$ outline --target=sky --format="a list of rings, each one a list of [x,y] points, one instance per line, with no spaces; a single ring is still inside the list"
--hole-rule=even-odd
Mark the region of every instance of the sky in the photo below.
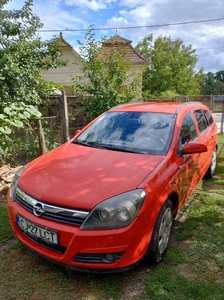
[[[77,51],[79,50],[77,41],[85,41],[85,35],[92,24],[96,40],[99,40],[104,37],[109,38],[117,33],[124,38],[132,41],[133,47],[146,36],[152,34],[154,39],[159,36],[169,36],[172,40],[181,39],[186,46],[191,45],[196,51],[198,62],[196,66],[196,70],[203,68],[205,73],[210,72],[214,73],[224,69],[224,0],[119,0],[33,0],[33,13],[38,15],[44,25],[42,29],[44,32],[38,33],[45,39],[49,39],[54,35],[59,35],[61,31],[64,38]],[[23,5],[25,0],[12,0],[7,3],[7,8],[12,9],[20,9]]]

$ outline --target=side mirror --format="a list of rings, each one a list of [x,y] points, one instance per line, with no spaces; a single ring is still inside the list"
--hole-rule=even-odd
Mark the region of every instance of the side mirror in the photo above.
[[[181,155],[187,154],[191,154],[198,153],[207,152],[207,150],[208,150],[206,145],[201,143],[198,143],[190,142],[182,146],[183,151],[182,151]]]

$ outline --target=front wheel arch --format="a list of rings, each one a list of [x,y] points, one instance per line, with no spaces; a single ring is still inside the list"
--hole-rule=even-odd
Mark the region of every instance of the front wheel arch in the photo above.
[[[172,201],[168,198],[164,204],[163,205],[158,215],[153,231],[150,242],[149,243],[148,250],[145,256],[145,260],[146,262],[151,264],[155,264],[160,262],[164,256],[168,248],[170,240],[171,232],[172,227],[176,209],[174,206]]]

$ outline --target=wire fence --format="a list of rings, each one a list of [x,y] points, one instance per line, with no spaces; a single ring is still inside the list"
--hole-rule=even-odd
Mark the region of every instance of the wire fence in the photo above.
[[[37,107],[43,116],[39,119],[30,120],[29,125],[23,128],[15,128],[11,134],[9,139],[1,143],[0,148],[0,166],[4,165],[8,165],[12,167],[16,167],[20,165],[24,165],[41,155],[40,146],[40,141],[38,129],[38,121],[40,121],[45,141],[46,151],[50,151],[63,143],[62,136],[62,127],[63,125],[61,121],[62,117],[59,100],[61,96],[55,96],[50,98],[50,102]],[[70,137],[74,136],[77,129],[83,128],[86,124],[85,113],[80,113],[75,117],[77,110],[80,106],[79,100],[75,97],[67,96],[68,113],[69,123],[69,133]]]
[[[17,128],[10,134],[10,139],[6,140],[2,146],[2,152],[0,165],[8,165],[12,167],[15,167],[20,165],[24,165],[34,159],[40,155],[39,144],[38,131],[37,127],[36,120],[31,120],[28,127],[22,128]],[[41,123],[42,121],[46,143],[47,150],[51,150],[56,147],[60,145],[60,136],[59,132],[55,123],[55,118],[42,118]]]

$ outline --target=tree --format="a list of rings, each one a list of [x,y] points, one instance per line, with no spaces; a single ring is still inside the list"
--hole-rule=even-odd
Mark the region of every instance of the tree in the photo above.
[[[201,95],[212,95],[216,94],[216,86],[215,77],[213,73],[212,72],[208,72],[205,77],[202,83],[201,91]]]
[[[78,42],[80,46],[80,55],[82,59],[80,65],[79,65],[84,75],[81,77],[77,77],[73,78],[74,82],[74,89],[76,94],[82,101],[82,109],[85,113],[87,117],[88,122],[103,112],[116,105],[129,102],[139,96],[139,92],[140,76],[131,72],[131,62],[126,59],[126,50],[124,45],[118,45],[108,53],[102,53],[102,44],[105,39],[103,37],[100,41],[96,41],[93,32],[92,25],[85,37],[85,43]]]
[[[216,94],[219,95],[224,95],[224,70],[220,70],[222,71],[219,71],[215,73],[216,87]]]
[[[216,91],[215,89],[216,93],[214,94],[219,95],[224,95],[224,82],[220,80],[217,80],[216,83]]]
[[[36,32],[43,26],[38,17],[32,13],[33,0],[27,0],[24,5],[20,10],[2,10],[9,0],[5,0],[0,2],[0,137],[2,146],[4,141],[14,128],[23,126],[30,118],[40,116],[40,114],[35,107],[49,96],[50,91],[52,91],[52,85],[44,80],[40,73],[40,69],[48,69],[52,67],[56,67],[65,63],[60,60],[61,48],[60,39],[54,37],[50,40],[44,42]]]
[[[135,48],[137,52],[145,58],[149,60],[150,64],[143,74],[143,92],[145,96],[159,96],[168,92],[178,95],[198,95],[200,92],[201,83],[203,79],[203,71],[201,68],[197,73],[194,69],[197,62],[197,57],[195,54],[195,50],[192,49],[192,46],[185,46],[180,38],[172,41],[170,37],[164,36],[160,36],[153,40],[153,35],[149,35],[144,38],[142,42],[139,42]]]
[[[215,73],[215,78],[217,82],[218,80],[224,82],[224,70],[220,70],[222,71],[219,71]]]
[[[201,95],[223,95],[224,93],[224,71],[222,70],[215,73],[209,72],[207,73],[203,81],[201,89]]]

